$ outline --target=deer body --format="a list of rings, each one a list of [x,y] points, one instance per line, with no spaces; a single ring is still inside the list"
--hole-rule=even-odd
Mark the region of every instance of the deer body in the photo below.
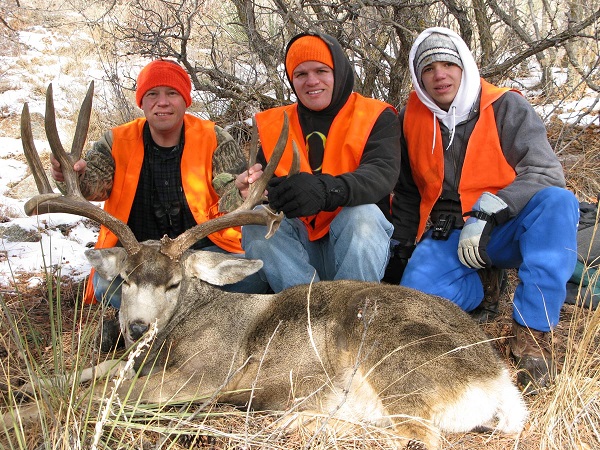
[[[399,445],[412,449],[439,448],[440,431],[466,431],[488,425],[506,433],[519,433],[528,415],[522,396],[510,379],[509,373],[476,323],[452,302],[400,286],[353,281],[335,281],[296,286],[272,295],[232,294],[217,287],[233,283],[262,268],[262,262],[212,252],[187,250],[195,242],[223,228],[255,224],[267,225],[272,235],[283,217],[266,207],[254,208],[264,201],[264,191],[284,151],[288,133],[287,116],[276,148],[262,176],[252,184],[245,202],[236,210],[198,225],[175,238],[139,243],[128,226],[83,198],[72,165],[81,155],[91,111],[92,84],[82,106],[71,154],[65,153],[57,134],[51,88],[47,93],[46,130],[53,154],[61,162],[68,192],[63,196],[54,194],[35,150],[27,104],[22,113],[22,142],[40,193],[25,204],[26,213],[66,212],[83,215],[105,225],[117,235],[123,247],[86,251],[86,255],[98,273],[105,279],[123,278],[120,326],[127,345],[133,345],[156,322],[157,333],[153,342],[136,360],[137,376],[119,387],[122,398],[155,403],[192,400],[205,397],[257,409],[284,411],[285,426],[343,426],[352,421],[391,427]],[[298,157],[294,157],[290,174],[298,170]],[[10,414],[4,417],[5,425],[13,420]],[[256,135],[252,147],[256,151]]]
[[[91,263],[106,276],[121,275],[125,280],[120,317],[122,332],[130,344],[137,337],[134,332],[158,317],[158,333],[144,366],[154,367],[149,379],[122,386],[123,396],[129,389],[144,402],[184,401],[217,395],[217,400],[262,410],[288,411],[293,426],[304,424],[306,417],[325,417],[348,422],[364,422],[393,428],[398,435],[422,442],[429,448],[438,448],[439,431],[468,431],[481,426],[495,427],[504,432],[519,433],[528,414],[521,396],[485,335],[465,312],[449,301],[404,287],[345,280],[296,286],[272,295],[227,294],[205,280],[226,284],[261,266],[257,262],[201,251],[189,252],[178,262],[162,258],[155,248],[144,242],[142,251],[152,250],[159,254],[129,260],[122,249],[88,250]],[[160,280],[160,285],[149,287],[148,273],[170,274],[176,280]],[[124,258],[113,257],[120,252]]]

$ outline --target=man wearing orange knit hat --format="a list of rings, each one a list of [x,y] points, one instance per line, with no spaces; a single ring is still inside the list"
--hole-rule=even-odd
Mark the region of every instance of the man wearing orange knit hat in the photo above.
[[[273,237],[266,241],[264,227],[251,225],[243,228],[242,242],[247,257],[262,260],[264,265],[260,273],[275,292],[294,285],[323,280],[352,279],[379,282],[383,276],[388,260],[393,227],[390,221],[390,194],[400,171],[399,124],[396,111],[391,105],[353,92],[354,74],[352,67],[340,44],[332,37],[325,34],[304,33],[293,37],[286,47],[285,66],[288,80],[297,98],[297,103],[260,112],[256,117],[264,162],[269,160],[283,122],[284,112],[290,117],[290,129],[287,147],[268,189],[269,206],[285,213],[286,217]],[[287,177],[293,140],[300,149],[300,173]]]
[[[218,211],[222,212],[239,205],[243,200],[245,186],[236,179],[246,167],[246,161],[242,152],[231,136],[215,123],[187,114],[186,110],[191,104],[191,81],[185,70],[175,61],[160,59],[151,62],[142,69],[137,78],[136,103],[143,110],[144,116],[106,132],[74,167],[79,174],[81,191],[89,201],[104,201],[105,210],[126,223],[132,230],[138,241],[161,238],[165,235],[174,238],[186,230],[213,217]],[[107,280],[92,272],[86,293],[86,301],[91,304],[98,299],[120,308],[120,279]],[[193,248],[222,252],[242,254],[240,230],[228,228],[196,243]],[[256,274],[223,289],[237,292],[265,293],[269,286]],[[117,237],[102,225],[95,248],[113,247],[118,244]],[[107,351],[114,343],[115,323],[104,323],[102,349]],[[60,164],[52,159],[53,178],[60,184],[63,180]],[[212,167],[212,173],[202,182],[198,183],[198,173],[204,173],[201,167]],[[190,182],[190,174],[194,174],[194,182]]]

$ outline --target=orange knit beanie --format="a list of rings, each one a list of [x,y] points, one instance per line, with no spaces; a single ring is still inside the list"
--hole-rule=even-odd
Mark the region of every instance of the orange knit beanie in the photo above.
[[[292,80],[292,75],[295,68],[300,64],[307,61],[317,61],[325,64],[333,69],[334,67],[332,54],[328,46],[320,37],[311,35],[305,35],[295,40],[291,45],[287,51],[285,65],[287,74],[290,80]]]
[[[137,79],[136,100],[138,106],[141,107],[142,99],[144,95],[147,91],[156,87],[163,86],[171,87],[179,92],[186,102],[186,107],[191,106],[191,82],[189,77],[185,70],[175,61],[167,60],[155,60],[146,65],[140,72]]]

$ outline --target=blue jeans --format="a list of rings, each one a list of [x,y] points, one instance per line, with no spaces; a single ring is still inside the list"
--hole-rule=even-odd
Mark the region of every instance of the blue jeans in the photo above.
[[[122,279],[119,275],[113,280],[107,280],[103,278],[95,270],[92,281],[96,299],[101,299],[102,303],[108,304],[120,310],[121,300],[121,287]],[[240,281],[229,285],[220,286],[221,289],[228,292],[233,292],[255,294],[264,294],[270,292],[269,284],[262,279],[259,273],[254,273]],[[209,251],[227,254],[228,252],[215,245],[211,245],[202,249],[201,251]],[[244,254],[236,254],[230,253],[233,256],[244,257]]]
[[[520,324],[546,333],[558,323],[560,311],[566,297],[566,284],[573,272],[577,259],[576,233],[579,216],[579,204],[574,195],[566,189],[548,187],[535,194],[516,217],[493,229],[487,248],[487,252],[494,266],[501,268],[518,268],[519,283],[514,294],[513,318]],[[405,270],[400,284],[449,299],[466,311],[471,311],[481,303],[484,294],[482,284],[476,270],[462,265],[458,258],[457,252],[460,230],[454,230],[447,241],[433,240],[429,230],[416,247]]]
[[[269,239],[265,239],[266,227],[257,225],[245,225],[242,229],[242,245],[248,258],[263,260],[264,265],[260,272],[275,293],[291,286],[325,280],[349,279],[379,282],[383,276],[389,256],[389,242],[394,228],[376,205],[369,204],[353,207],[343,207],[331,223],[329,233],[317,241],[310,241],[306,227],[300,219],[284,219],[276,233]]]

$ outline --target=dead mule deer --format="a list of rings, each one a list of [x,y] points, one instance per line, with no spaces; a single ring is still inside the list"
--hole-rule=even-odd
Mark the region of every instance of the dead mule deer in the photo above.
[[[254,209],[277,162],[274,156],[250,199],[241,210],[198,226],[188,235],[172,240],[138,243],[127,227],[79,198],[76,177],[66,169],[70,188],[66,197],[54,197],[41,170],[37,169],[41,195],[28,202],[28,213],[56,211],[72,212],[90,217],[113,228],[124,247],[86,251],[86,256],[104,278],[123,277],[121,331],[131,345],[155,320],[159,330],[152,346],[138,362],[138,377],[120,387],[122,394],[129,392],[129,400],[158,403],[191,400],[214,395],[218,401],[268,410],[282,411],[286,426],[321,426],[342,427],[348,423],[367,423],[391,428],[395,445],[413,449],[438,449],[441,432],[462,432],[487,426],[512,435],[520,432],[528,415],[525,404],[508,371],[491,346],[487,338],[470,317],[451,302],[404,287],[347,280],[296,286],[274,295],[229,294],[213,286],[232,283],[260,269],[262,263],[201,251],[185,251],[195,240],[220,227],[250,223],[276,223],[276,216],[266,208]],[[70,165],[55,136],[49,136],[53,151],[66,168]],[[77,137],[86,134],[78,124]],[[288,136],[284,126],[281,143]],[[50,134],[54,128],[51,123],[46,128]],[[45,118],[52,121],[53,110]]]

